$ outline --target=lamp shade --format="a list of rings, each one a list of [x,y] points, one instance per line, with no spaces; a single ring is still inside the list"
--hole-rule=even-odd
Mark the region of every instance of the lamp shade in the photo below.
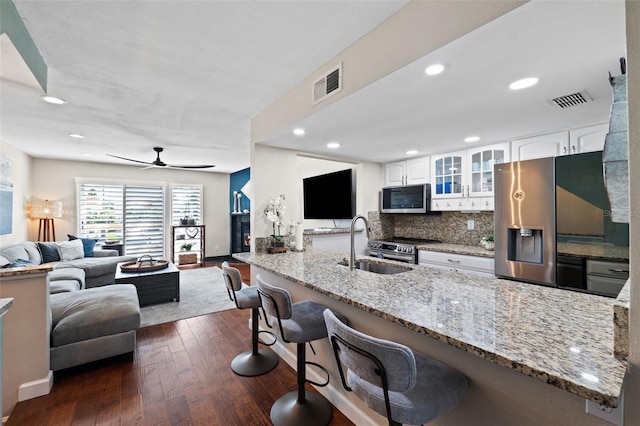
[[[61,218],[63,211],[63,201],[53,201],[45,200],[42,202],[38,202],[33,204],[31,208],[31,218]]]

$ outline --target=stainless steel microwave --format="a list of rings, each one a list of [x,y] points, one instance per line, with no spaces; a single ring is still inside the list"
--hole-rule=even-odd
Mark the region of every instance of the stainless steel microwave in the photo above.
[[[412,185],[388,187],[383,187],[380,196],[380,212],[385,213],[412,213],[416,214],[423,213],[429,213],[431,209],[431,191],[430,184],[421,184],[417,185]]]

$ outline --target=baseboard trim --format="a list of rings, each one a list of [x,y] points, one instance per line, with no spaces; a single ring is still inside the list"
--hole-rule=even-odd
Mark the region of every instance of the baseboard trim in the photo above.
[[[24,401],[30,399],[49,394],[52,388],[53,384],[53,374],[52,370],[49,370],[45,378],[21,384],[18,389],[18,402]]]

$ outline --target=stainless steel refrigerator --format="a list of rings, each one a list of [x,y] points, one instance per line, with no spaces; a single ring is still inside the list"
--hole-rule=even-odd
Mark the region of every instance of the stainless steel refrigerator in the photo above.
[[[554,158],[536,159],[494,165],[495,187],[495,272],[496,276],[552,286],[556,287],[556,211]]]

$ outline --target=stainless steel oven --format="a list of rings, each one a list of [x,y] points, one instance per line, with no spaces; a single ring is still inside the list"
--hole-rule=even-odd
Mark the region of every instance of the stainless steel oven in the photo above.
[[[418,252],[416,245],[423,243],[427,243],[440,242],[435,240],[422,240],[399,238],[395,238],[388,241],[368,241],[367,254],[371,256],[393,260],[407,263],[416,264],[418,263]]]

